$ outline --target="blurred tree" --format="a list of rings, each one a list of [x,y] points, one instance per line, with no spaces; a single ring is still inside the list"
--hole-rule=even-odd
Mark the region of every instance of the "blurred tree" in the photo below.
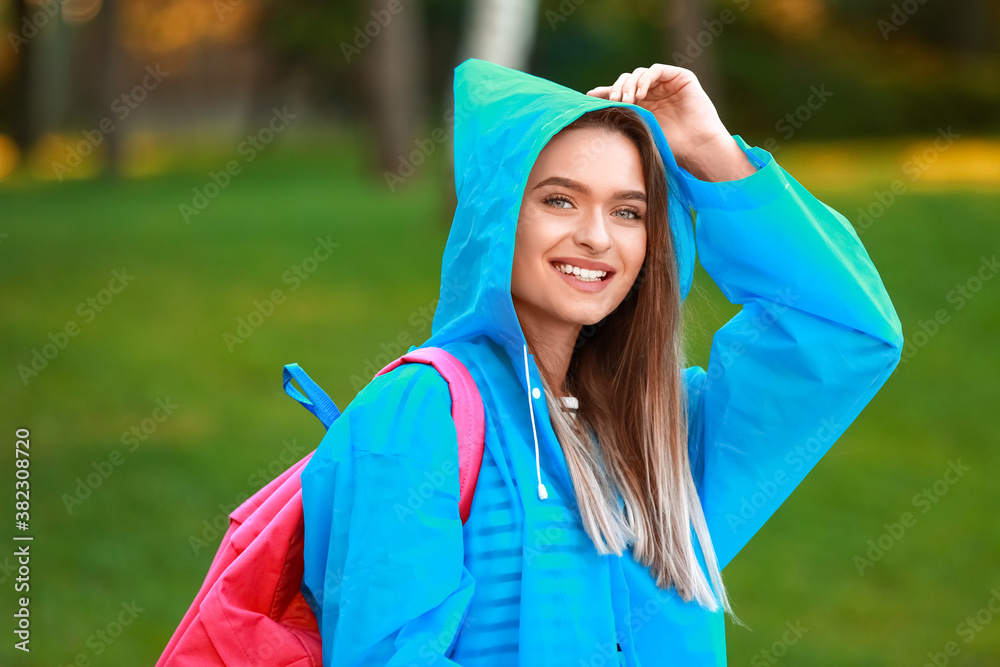
[[[661,62],[684,67],[693,71],[704,89],[717,105],[722,104],[715,50],[711,47],[715,39],[721,35],[727,24],[718,18],[710,18],[710,8],[708,0],[666,0],[663,5],[667,18],[668,29],[664,39],[669,48],[664,49],[664,58]],[[676,58],[672,55],[668,57],[667,53],[682,54],[682,58]],[[690,48],[690,54],[686,51]]]
[[[28,149],[41,135],[60,129],[67,118],[70,105],[70,32],[62,17],[59,4],[55,2],[42,5],[35,3],[19,2],[21,19],[18,25],[18,38],[15,49],[21,56],[18,62],[24,87],[22,118],[24,124],[21,134],[22,150]]]
[[[3,72],[7,81],[0,80],[0,87],[6,82],[7,95],[0,96],[0,99],[6,99],[7,103],[0,106],[0,121],[4,124],[2,128],[11,134],[21,153],[30,145],[31,140],[30,117],[28,101],[28,87],[27,64],[31,53],[21,41],[24,21],[26,20],[26,4],[20,0],[13,0],[3,5],[5,22],[13,29],[8,34]]]
[[[525,70],[535,42],[539,8],[537,0],[471,0],[469,7],[458,57],[459,63],[471,56],[515,69]]]
[[[99,63],[95,63],[103,75],[103,91],[105,99],[112,100],[120,94],[122,75],[122,55],[119,41],[117,37],[119,0],[104,0],[97,18],[98,45],[100,45]],[[121,158],[122,132],[110,132],[104,138],[107,166],[113,174],[119,174],[121,170]]]
[[[523,71],[530,71],[529,61],[534,51],[537,26],[540,12],[538,0],[474,0],[469,3],[456,56],[450,69],[471,57],[480,59]],[[445,227],[450,226],[450,214],[457,202],[453,184],[453,132],[449,126],[444,143],[445,169],[449,177],[442,180],[444,191],[442,200],[445,207],[445,214],[440,217]],[[443,95],[445,108],[454,109],[453,77],[449,76]]]
[[[339,115],[367,123],[375,148],[373,170],[380,174],[398,171],[400,158],[409,154],[426,118],[428,105],[427,62],[434,45],[427,41],[423,0],[394,4],[381,0],[366,0],[350,3],[330,3],[319,0],[268,0],[261,23],[262,38],[273,57],[269,76],[261,81],[262,92],[296,72],[310,79],[314,103],[333,102]]]
[[[372,40],[372,56],[362,62],[372,112],[371,116],[377,141],[379,169],[383,171],[398,170],[399,161],[412,150],[419,131],[423,129],[426,114],[425,57],[426,45],[423,32],[422,3],[418,0],[412,0],[397,14],[389,15],[383,0],[367,0],[374,21],[384,20],[385,24]]]
[[[997,28],[996,14],[997,10],[997,2],[993,0],[964,0],[963,2],[951,4],[955,18],[951,32],[953,42],[958,50],[967,54],[975,56],[984,56],[989,52],[996,38]]]
[[[451,140],[452,70],[464,58],[477,57],[528,71],[578,90],[609,83],[622,72],[653,61],[680,64],[696,72],[728,123],[753,137],[777,136],[776,122],[802,106],[814,84],[836,92],[830,105],[813,115],[794,140],[921,134],[952,124],[964,134],[1000,132],[1000,53],[1000,0],[966,0],[956,3],[850,0],[487,0],[407,0],[398,4],[381,0],[105,0],[97,13],[98,0],[0,0],[0,31],[8,48],[0,49],[0,133],[12,134],[25,154],[43,133],[73,133],[93,127],[148,63],[161,61],[172,74],[169,85],[145,102],[140,121],[148,126],[195,126],[212,118],[235,124],[243,107],[248,124],[279,103],[314,112],[317,120],[359,127],[371,137],[370,170],[377,179],[399,170],[399,160],[440,127]],[[128,126],[100,148],[114,165]],[[450,159],[450,144],[433,147]]]

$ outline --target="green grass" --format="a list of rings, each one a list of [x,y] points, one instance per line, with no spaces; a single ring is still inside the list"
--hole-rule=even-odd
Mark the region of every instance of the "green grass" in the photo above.
[[[322,426],[281,392],[281,365],[298,360],[343,408],[356,391],[352,378],[369,377],[398,351],[383,348],[403,334],[414,344],[427,338],[450,214],[442,200],[449,183],[438,161],[425,166],[409,186],[391,194],[380,179],[360,176],[356,143],[315,148],[275,146],[237,177],[202,213],[186,225],[177,210],[227,157],[146,179],[0,185],[0,288],[2,426],[8,443],[19,425],[32,431],[32,653],[15,657],[17,665],[69,664],[81,653],[96,664],[152,665],[197,590],[219,540],[204,526],[261,485],[256,470],[277,470],[285,442],[309,450],[321,439]],[[920,664],[951,640],[962,648],[954,664],[985,665],[1000,652],[1000,618],[966,643],[956,626],[985,606],[1000,578],[1000,521],[997,517],[995,406],[1000,405],[997,344],[1000,280],[988,282],[960,311],[946,299],[950,289],[968,279],[1000,246],[997,193],[913,190],[897,201],[862,238],[895,303],[908,340],[942,307],[951,319],[899,369],[814,472],[725,572],[739,615],[752,629],[728,628],[730,664],[752,664],[798,620],[808,630],[779,661],[814,666]],[[704,365],[712,332],[736,311],[700,271],[700,287],[689,300],[692,362]],[[917,515],[916,524],[861,577],[852,560],[907,510]],[[16,370],[72,320],[81,330],[26,387]],[[914,508],[912,498],[959,459],[972,469],[924,515]],[[248,339],[230,351],[222,338],[277,288],[285,298]],[[90,496],[67,511],[63,497],[117,449],[124,459]],[[326,238],[340,246],[296,290],[281,277]],[[121,435],[151,416],[158,400],[168,398],[180,407],[131,452]],[[76,309],[98,294],[121,268],[135,277],[90,323]],[[872,186],[815,193],[848,216],[872,200]],[[132,600],[143,610],[110,646],[97,636]],[[1,568],[5,618],[13,611],[13,578]],[[4,470],[12,470],[12,444],[4,448]],[[192,535],[212,543],[194,553]],[[12,526],[11,502],[3,502],[3,517]],[[899,175],[886,172],[882,188]]]

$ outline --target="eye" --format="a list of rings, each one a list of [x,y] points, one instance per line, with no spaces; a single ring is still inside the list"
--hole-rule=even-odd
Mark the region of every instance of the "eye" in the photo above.
[[[624,208],[617,209],[614,213],[624,213],[629,214],[630,217],[626,217],[625,219],[632,220],[641,220],[642,216],[639,210],[632,207],[622,207]]]
[[[542,203],[546,204],[551,205],[550,202],[562,202],[567,204],[569,206],[553,206],[556,208],[568,208],[572,206],[572,202],[567,198],[561,195],[553,195],[549,196],[542,200]]]

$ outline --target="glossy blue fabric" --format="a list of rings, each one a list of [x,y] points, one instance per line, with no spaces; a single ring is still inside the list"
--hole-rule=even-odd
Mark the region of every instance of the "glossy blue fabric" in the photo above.
[[[726,665],[723,616],[682,600],[673,589],[658,590],[649,572],[627,553],[600,557],[579,522],[571,480],[543,398],[532,399],[524,372],[524,338],[509,295],[516,222],[526,178],[540,150],[556,132],[586,111],[621,104],[590,97],[542,79],[472,58],[455,69],[455,172],[457,208],[444,255],[440,296],[428,345],[443,346],[468,366],[482,393],[486,409],[486,449],[470,517],[464,527],[459,517],[456,442],[447,384],[430,366],[408,364],[370,382],[331,427],[302,476],[305,521],[305,589],[320,619],[325,665],[599,666]],[[701,264],[729,300],[743,309],[715,334],[707,370],[694,366],[683,373],[690,409],[689,442],[692,470],[721,566],[730,562],[869,402],[898,363],[902,341],[899,321],[879,276],[850,223],[805,190],[764,151],[733,137],[759,170],[739,182],[703,183],[678,167],[653,116],[640,107],[629,104],[652,128],[668,172],[671,221],[684,295],[690,288],[696,245]],[[533,407],[546,500],[538,499],[530,401]],[[538,368],[529,355],[530,387],[541,387]]]

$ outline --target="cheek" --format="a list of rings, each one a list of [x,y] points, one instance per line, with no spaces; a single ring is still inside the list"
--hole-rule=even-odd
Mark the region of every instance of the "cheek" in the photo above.
[[[630,236],[623,240],[622,249],[624,263],[629,267],[631,274],[636,275],[642,266],[645,259],[647,248],[646,249],[647,237],[644,229]]]
[[[533,235],[531,222],[523,219],[518,221],[518,225],[515,235],[515,246],[512,265],[511,282],[512,290],[515,294],[523,291],[535,282],[537,278],[532,274],[537,273],[537,262],[538,252],[536,240]]]
[[[537,270],[538,261],[545,247],[544,229],[538,221],[532,220],[529,215],[519,220],[515,236],[514,267],[519,267],[523,270]]]
[[[622,298],[635,286],[644,263],[647,252],[645,234],[641,234],[622,239],[620,247],[620,256],[625,268],[624,278],[617,287]]]

